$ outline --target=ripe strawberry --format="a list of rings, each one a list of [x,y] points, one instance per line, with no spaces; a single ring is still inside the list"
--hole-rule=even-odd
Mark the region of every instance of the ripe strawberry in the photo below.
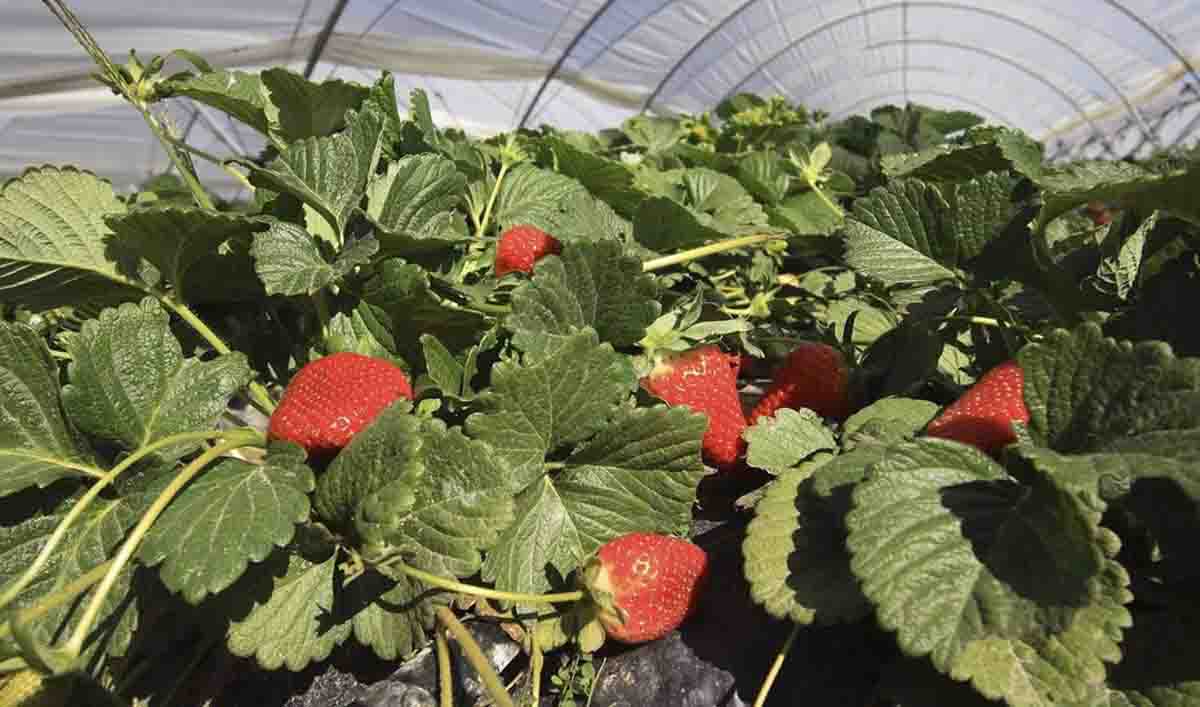
[[[708,417],[708,425],[702,441],[702,448],[706,459],[716,467],[726,467],[736,462],[745,445],[741,435],[747,425],[738,394],[737,385],[738,356],[722,353],[715,345],[705,345],[685,352],[664,357],[641,382],[643,388],[672,406],[685,405]]]
[[[990,454],[1017,440],[1010,423],[1018,421],[1026,424],[1030,418],[1023,396],[1024,373],[1013,359],[996,366],[984,374],[957,400],[950,405],[935,419],[928,424],[925,431],[926,435],[954,440],[973,445]]]
[[[697,606],[702,583],[707,573],[707,555],[703,549],[683,539],[659,534],[635,532],[613,539],[601,547],[585,571],[586,585],[596,598],[600,609],[598,618],[609,637],[624,643],[639,643],[661,638],[679,626]]]
[[[753,425],[758,418],[773,415],[781,408],[808,408],[825,417],[842,419],[849,415],[851,404],[849,392],[849,371],[844,357],[840,351],[824,343],[806,342],[795,348],[775,371],[771,385],[750,415],[749,423]]]
[[[496,277],[501,277],[508,273],[516,271],[531,273],[535,262],[547,255],[561,253],[561,245],[558,240],[533,226],[519,225],[506,230],[500,237],[496,252],[494,269]]]
[[[339,352],[308,363],[296,373],[285,390],[279,405],[271,417],[268,431],[271,438],[291,441],[301,445],[311,454],[324,455],[335,453],[347,444],[354,435],[364,428],[382,411],[399,398],[413,399],[413,392],[407,376],[401,369],[386,360],[351,352]]]

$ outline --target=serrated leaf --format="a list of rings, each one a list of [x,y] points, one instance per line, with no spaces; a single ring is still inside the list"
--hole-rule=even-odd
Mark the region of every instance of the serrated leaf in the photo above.
[[[987,173],[1011,170],[1033,177],[1041,173],[1042,152],[1040,145],[1018,130],[989,127],[970,131],[962,143],[935,145],[919,152],[884,155],[881,160],[882,171],[890,179],[909,177],[950,181],[967,180]]]
[[[204,276],[218,268],[222,273],[224,290],[234,285],[230,280],[253,269],[243,244],[250,242],[254,233],[263,229],[263,222],[249,217],[186,206],[164,206],[139,209],[108,216],[105,220],[114,233],[114,239],[126,249],[152,264],[160,278],[170,283],[177,298],[184,301],[192,301],[193,283],[205,290],[213,289]],[[200,268],[200,277],[193,277],[193,270]],[[250,289],[248,285],[231,288],[238,290]],[[157,280],[146,284],[160,285]],[[133,278],[140,273],[128,273]]]
[[[706,223],[726,234],[735,235],[752,231],[767,224],[766,215],[762,208],[735,178],[706,168],[692,168],[684,171],[683,182],[689,205],[703,216]]]
[[[502,231],[516,225],[531,225],[552,234],[560,216],[559,205],[574,195],[585,191],[579,182],[554,172],[543,170],[526,163],[519,165],[508,172],[501,184],[494,206],[493,216]]]
[[[421,425],[419,454],[427,471],[422,475],[397,475],[361,501],[354,525],[365,542],[368,555],[400,555],[410,564],[442,576],[468,577],[478,571],[482,561],[481,552],[490,548],[500,532],[513,519],[513,499],[506,472],[485,443],[468,439],[458,428],[448,429],[440,420],[427,420]]]
[[[249,563],[261,562],[277,547],[291,542],[296,524],[307,519],[309,514],[308,492],[312,491],[314,479],[301,450],[292,446],[273,448],[264,465],[254,465],[235,459],[224,459],[207,470],[176,497],[146,535],[139,552],[139,559],[147,566],[161,565],[159,575],[165,586],[193,605],[200,603],[206,596],[223,591],[242,575]]]
[[[454,306],[434,292],[434,282],[426,271],[419,266],[407,263],[397,258],[389,258],[375,266],[375,273],[363,286],[361,296],[363,301],[386,319],[388,330],[397,348],[396,352],[406,360],[416,360],[421,354],[418,338],[423,334],[436,335],[450,351],[460,351],[475,343],[482,331],[488,327],[483,316],[469,310]]]
[[[338,336],[347,345],[345,350],[350,350],[367,355],[390,359],[395,359],[394,353],[395,343],[385,323],[381,323],[379,319],[387,319],[385,315],[370,305],[361,302],[350,312],[338,312],[331,317],[327,328],[328,340]]]
[[[620,402],[629,396],[637,385],[637,377],[628,358],[616,353],[609,344],[601,344],[595,331],[589,328],[563,339],[560,346],[537,356],[527,355],[523,361],[501,361],[493,366],[491,388],[478,398],[482,411],[471,415],[465,424],[470,434],[489,443],[511,468],[512,491],[523,489],[543,473],[543,463],[548,452],[586,439],[605,426]]]
[[[270,101],[265,107],[272,138],[287,143],[313,137],[325,137],[343,128],[347,111],[358,110],[370,92],[367,87],[335,79],[327,80],[320,83],[309,81],[303,76],[284,68],[274,68],[261,72],[260,78]]]
[[[703,468],[699,448],[706,425],[704,417],[682,408],[660,407],[630,410],[567,459],[565,470],[555,477],[542,476],[517,497],[516,520],[504,531],[483,564],[484,577],[504,590],[539,593],[555,586],[554,574],[564,578],[606,541],[632,530],[679,534],[687,528]]]
[[[357,268],[369,265],[379,250],[379,241],[374,238],[360,238],[346,246],[339,252],[332,265],[336,278],[341,278],[351,273]]]
[[[169,316],[151,297],[101,312],[99,318],[86,321],[80,332],[70,337],[68,347],[72,359],[68,369],[69,384],[62,391],[63,404],[70,419],[87,435],[133,450],[178,433],[212,429],[234,393],[250,382],[253,374],[243,353],[228,353],[206,361],[183,357],[181,346],[169,329]],[[169,459],[184,453],[196,445],[196,441],[159,450],[159,454]]]
[[[240,71],[222,71],[204,73],[166,82],[163,89],[170,95],[184,96],[220,110],[267,136],[268,130],[267,108],[269,101],[265,88],[258,74],[252,74]]]
[[[1043,341],[1027,345],[1017,356],[1025,377],[1025,400],[1030,414],[1029,431],[1059,452],[1082,452],[1098,450],[1114,438],[1134,436],[1158,430],[1195,428],[1200,420],[1200,359],[1176,359],[1167,344],[1152,341],[1132,343],[1104,337],[1099,326],[1088,323],[1071,330],[1054,330]]]
[[[345,234],[346,226],[366,189],[367,181],[373,174],[381,152],[384,118],[373,104],[349,119],[346,130],[333,136],[300,140],[291,144],[265,168],[244,160],[238,162],[251,171],[250,182],[256,186],[292,195],[320,214],[335,235]]]
[[[102,475],[102,471],[94,466],[84,443],[67,423],[59,401],[60,391],[57,366],[51,358],[45,344],[34,330],[22,324],[0,322],[0,470],[0,498],[33,486],[44,487],[63,478]]]
[[[426,370],[430,378],[440,391],[447,396],[463,399],[473,398],[466,369],[435,336],[425,334],[420,337]]]
[[[899,436],[912,435],[923,429],[940,411],[940,407],[931,401],[899,397],[897,398],[885,398],[877,401],[850,416],[843,425],[843,436],[847,438],[853,437],[866,426],[871,424],[884,426],[894,434]]]
[[[697,246],[711,240],[719,240],[724,235],[719,231],[701,222],[700,215],[671,199],[664,197],[653,197],[642,202],[634,218],[634,237],[638,243],[652,250],[662,252]]]
[[[1148,240],[1158,221],[1160,212],[1154,211],[1150,216],[1139,222],[1123,218],[1117,225],[1111,226],[1100,247],[1101,259],[1094,276],[1089,279],[1094,287],[1102,293],[1120,300],[1128,300],[1137,282]]]
[[[634,176],[631,170],[622,163],[580,149],[557,137],[549,137],[542,143],[553,153],[554,165],[557,171],[580,182],[595,197],[605,202],[626,218],[632,218],[644,195],[634,187]]]
[[[804,192],[786,197],[780,202],[768,208],[769,222],[773,225],[800,235],[830,235],[843,223],[843,216],[833,211],[815,191],[809,190]]]
[[[738,162],[737,176],[743,186],[759,200],[768,205],[775,205],[782,201],[787,194],[791,178],[785,168],[783,158],[772,152],[752,152]]]
[[[108,303],[140,298],[142,286],[118,272],[117,263],[129,256],[125,252],[113,252],[112,233],[104,220],[106,216],[123,213],[127,208],[115,197],[111,184],[87,172],[47,166],[30,170],[0,186],[0,297],[7,303],[24,305],[36,310],[88,303]]]
[[[651,153],[659,152],[670,147],[680,140],[687,134],[687,130],[683,127],[679,119],[671,117],[665,117],[638,115],[625,120],[621,127],[622,131],[634,144],[644,148]]]
[[[853,213],[845,222],[846,262],[849,266],[888,285],[916,285],[954,279],[955,273],[940,263],[939,258],[952,258],[956,247],[951,234],[946,234],[941,224],[950,206],[934,186],[916,180],[901,180],[876,189],[856,202]]]
[[[372,178],[367,188],[367,214],[380,229],[379,236],[384,252],[401,254],[448,246],[464,237],[453,227],[457,217],[455,210],[462,200],[467,181],[450,160],[435,153],[408,156],[390,164],[386,173]]]
[[[774,416],[762,418],[754,425],[746,430],[743,435],[748,444],[746,461],[749,465],[778,475],[818,452],[837,450],[838,446],[832,432],[824,423],[821,417],[811,410],[804,408],[797,410],[784,408],[777,411]]]
[[[1101,201],[1123,207],[1134,207],[1146,211],[1161,209],[1194,219],[1200,218],[1200,206],[1194,196],[1200,187],[1200,168],[1193,166],[1188,169],[1164,173],[1151,172],[1147,168],[1124,161],[1098,162],[1078,162],[1045,172],[1035,180],[1042,189],[1043,205],[1034,224],[1037,231],[1043,231],[1051,221],[1073,208],[1091,201]]]
[[[426,631],[434,626],[434,602],[443,601],[447,594],[429,593],[429,587],[402,574],[387,578],[368,570],[345,587],[343,601],[353,615],[352,623],[353,635],[358,642],[371,648],[380,659],[389,661],[406,658],[427,643]]]
[[[338,529],[350,530],[361,505],[374,493],[390,483],[406,480],[413,485],[426,471],[421,453],[423,438],[420,432],[420,419],[411,413],[411,403],[401,400],[386,408],[341,451],[318,480],[314,497],[314,509],[322,520]],[[393,498],[395,513],[406,512],[416,497],[411,496],[405,499]]]
[[[313,236],[303,228],[295,224],[282,221],[272,221],[266,231],[255,235],[251,253],[254,258],[256,271],[268,295],[306,295],[316,293],[334,281],[337,275],[332,265],[323,257]]]
[[[524,352],[537,354],[555,348],[566,338],[586,327],[595,328],[601,340],[619,348],[630,346],[643,338],[646,328],[659,314],[660,306],[655,298],[659,290],[652,276],[643,274],[640,260],[622,255],[622,247],[616,242],[607,241],[594,244],[577,243],[566,247],[560,256],[546,257],[537,263],[532,277],[512,294],[512,314],[505,319],[505,326],[514,333],[513,343]]]
[[[1105,663],[1117,660],[1120,630],[1131,622],[1123,605],[1131,599],[1124,570],[1105,556],[1098,526],[1099,513],[1078,496],[1041,476],[1019,485],[983,453],[962,444],[940,440],[923,440],[893,446],[854,492],[854,508],[846,517],[851,566],[883,627],[896,632],[900,648],[910,656],[929,655],[936,669],[959,680],[969,680],[985,697],[1005,699],[1010,705],[1053,705],[1082,699],[1105,680]]]
[[[765,495],[755,506],[755,516],[748,527],[743,546],[745,576],[750,586],[751,597],[773,616],[805,624],[856,620],[869,613],[870,607],[850,569],[850,557],[845,545],[846,533],[843,519],[848,510],[851,490],[866,474],[868,468],[883,457],[883,447],[868,445],[833,458],[823,455],[783,473],[768,487]]]
[[[300,671],[310,663],[323,660],[351,634],[352,624],[335,613],[335,577],[338,553],[334,552],[323,558],[319,556],[309,557],[294,551],[286,553],[286,572],[266,578],[272,586],[268,597],[255,597],[249,613],[243,618],[233,621],[228,630],[227,643],[230,652],[240,657],[253,657],[261,668],[272,670],[285,666],[292,671]]]
[[[34,581],[14,599],[8,611],[33,606],[42,598],[64,588],[111,557],[152,498],[133,493],[117,499],[98,498],[77,518]],[[85,643],[86,656],[99,652],[114,656],[124,655],[137,624],[137,599],[131,588],[134,565],[130,564],[119,574],[111,592],[106,598],[92,633]],[[35,517],[21,523],[0,529],[0,584],[8,586],[26,571],[64,518],[70,506],[65,506],[53,514]],[[34,636],[46,642],[72,633],[92,595],[90,591],[81,595],[81,600],[53,608],[35,620],[30,627]]]
[[[620,216],[606,203],[583,191],[572,193],[559,203],[558,214],[553,217],[551,231],[555,238],[563,243],[592,242],[611,240],[625,242],[630,238],[633,228],[631,223]]]

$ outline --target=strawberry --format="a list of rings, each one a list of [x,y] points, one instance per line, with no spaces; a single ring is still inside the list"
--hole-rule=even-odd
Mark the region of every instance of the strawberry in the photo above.
[[[750,415],[749,423],[753,424],[761,417],[773,416],[780,408],[808,408],[825,417],[843,419],[849,414],[851,405],[849,390],[849,371],[844,356],[838,349],[823,343],[805,342],[796,347],[775,371],[771,385]]]
[[[413,391],[405,373],[389,361],[352,352],[339,352],[308,363],[293,376],[270,420],[268,431],[270,438],[291,441],[303,446],[310,455],[331,455],[343,447],[382,411],[399,398],[413,399]]]
[[[1030,418],[1023,396],[1024,375],[1016,361],[1010,360],[995,366],[978,379],[975,384],[926,426],[925,435],[954,440],[973,445],[990,454],[1017,440],[1010,423],[1019,421],[1026,424]]]
[[[705,345],[680,353],[664,355],[641,382],[643,388],[672,406],[685,405],[709,418],[702,442],[705,459],[719,468],[730,466],[736,462],[745,445],[741,435],[747,424],[737,391],[737,374],[740,357],[723,353],[716,345]]]
[[[519,225],[506,230],[500,237],[496,252],[494,270],[497,278],[514,271],[531,273],[535,262],[548,255],[561,252],[561,245],[558,240],[533,226]]]
[[[708,557],[703,549],[684,539],[652,533],[634,532],[613,539],[600,548],[585,570],[585,584],[599,606],[598,618],[608,636],[623,643],[640,643],[661,638],[679,626],[697,606],[702,583],[707,574]]]

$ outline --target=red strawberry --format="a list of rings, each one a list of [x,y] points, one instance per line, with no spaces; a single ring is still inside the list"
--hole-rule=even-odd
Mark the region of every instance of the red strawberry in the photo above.
[[[600,611],[598,617],[608,636],[623,643],[640,643],[661,638],[679,626],[697,606],[702,583],[707,573],[707,555],[703,549],[683,539],[654,533],[634,532],[613,539],[600,548],[586,571],[587,585],[592,592],[610,595],[599,597]]]
[[[1011,426],[1012,421],[1026,423],[1031,419],[1023,397],[1024,373],[1015,361],[1009,360],[989,370],[957,400],[943,410],[939,416],[928,424],[925,431],[926,435],[954,440],[973,445],[990,454],[1015,441],[1016,437]]]
[[[824,343],[804,342],[792,351],[781,365],[775,370],[772,383],[751,414],[749,420],[750,425],[761,417],[772,416],[781,408],[808,408],[823,416],[838,419],[842,419],[849,415],[851,404],[849,392],[849,371],[843,354],[837,349]]]
[[[516,271],[531,273],[535,262],[548,255],[561,252],[561,245],[558,240],[533,226],[519,225],[511,228],[501,235],[496,252],[494,269],[496,277],[501,277],[508,273]]]
[[[277,408],[271,417],[268,431],[271,438],[291,441],[301,445],[311,454],[324,455],[335,453],[347,444],[354,435],[364,428],[382,411],[399,398],[413,399],[413,392],[406,374],[399,368],[386,360],[351,352],[339,352],[310,362],[298,371],[288,385]]]
[[[737,385],[738,356],[722,353],[715,345],[706,345],[685,352],[664,357],[641,382],[643,388],[672,406],[684,405],[707,416],[708,424],[702,443],[705,458],[716,467],[726,467],[736,462],[745,445],[741,435],[747,425],[738,394]]]

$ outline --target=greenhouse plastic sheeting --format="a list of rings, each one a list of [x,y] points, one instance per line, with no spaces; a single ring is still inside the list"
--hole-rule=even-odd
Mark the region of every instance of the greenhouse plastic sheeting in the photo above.
[[[285,64],[318,80],[332,76],[369,83],[383,68],[396,74],[398,94],[420,86],[429,91],[437,123],[481,135],[542,124],[589,131],[614,125],[635,113],[701,112],[739,91],[782,95],[837,117],[908,101],[977,112],[989,120],[1018,127],[1045,141],[1051,156],[1124,156],[1192,140],[1200,121],[1200,15],[1195,0],[364,0],[159,0],[75,0],[71,5],[105,50],[119,58],[132,47],[145,57],[184,47],[198,52],[216,66],[246,69]],[[75,163],[127,185],[166,168],[166,159],[136,112],[88,77],[93,68],[76,42],[40,2],[0,1],[0,174],[14,174],[30,163]],[[211,110],[177,99],[165,108],[195,146],[221,154],[254,153],[262,138]],[[203,176],[230,185],[229,175],[208,167]]]

